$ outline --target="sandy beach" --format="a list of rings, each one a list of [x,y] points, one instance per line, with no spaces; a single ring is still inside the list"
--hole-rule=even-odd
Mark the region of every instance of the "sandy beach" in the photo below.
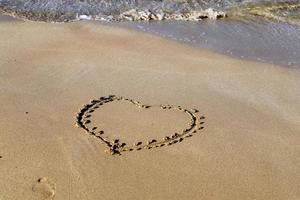
[[[115,27],[106,26],[91,22],[81,22],[62,24],[14,21],[1,21],[0,26],[0,101],[2,105],[0,111],[0,200],[30,200],[51,199],[56,200],[149,199],[254,200],[300,200],[300,125],[300,69],[235,59],[206,50],[194,48],[153,36]],[[120,155],[112,155],[107,151],[108,147],[100,138],[113,144],[111,140],[118,139],[125,142],[128,149],[124,148]],[[164,137],[182,131],[188,127],[194,128],[175,143],[162,142]],[[76,127],[76,118],[82,112],[85,118],[84,126]],[[117,95],[110,101],[104,102],[99,98]],[[145,142],[157,139],[153,147]],[[104,130],[103,134],[98,137],[92,134],[94,129],[97,134]],[[143,149],[138,150],[138,142],[142,142]]]

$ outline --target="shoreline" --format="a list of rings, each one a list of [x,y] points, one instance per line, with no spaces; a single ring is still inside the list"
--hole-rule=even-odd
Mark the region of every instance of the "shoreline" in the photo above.
[[[0,101],[5,105],[0,112],[0,127],[2,131],[0,135],[0,170],[6,172],[0,182],[0,198],[9,200],[18,199],[89,199],[219,199],[227,200],[240,199],[296,199],[300,197],[298,186],[300,182],[299,173],[299,134],[300,106],[299,99],[300,71],[296,69],[238,59],[156,37],[125,29],[101,25],[95,22],[80,22],[65,24],[52,24],[17,21],[1,22],[0,31],[0,88],[1,92]],[[81,128],[76,128],[76,113],[80,112],[91,120],[89,131],[94,130],[93,126],[104,129],[103,139],[123,138],[131,144],[131,140],[144,136],[161,139],[164,130],[176,131],[186,127],[190,119],[170,109],[142,110],[139,105],[172,105],[190,110],[195,109],[200,111],[195,114],[197,124],[200,117],[205,116],[204,129],[173,145],[124,153],[120,156],[113,156],[104,152],[106,148],[98,139],[89,135]],[[111,94],[128,98],[137,106],[109,103],[101,106],[88,103]],[[126,133],[118,132],[126,128]],[[82,108],[90,113],[83,113]]]
[[[300,28],[291,26],[292,25],[277,23],[273,24],[269,22],[256,22],[248,21],[244,22],[239,20],[229,19],[225,20],[194,22],[108,22],[93,20],[80,20],[66,23],[88,22],[95,23],[100,25],[124,28],[152,35],[158,37],[201,49],[205,49],[238,59],[273,64],[284,67],[295,68],[300,68],[300,59],[297,53],[300,49]],[[5,20],[13,20],[28,21],[28,20],[17,19],[12,16],[3,16]],[[56,23],[54,24],[64,24],[64,22]],[[35,22],[38,23],[48,23],[46,22]],[[186,29],[191,31],[185,31]],[[263,31],[265,33],[261,35]]]

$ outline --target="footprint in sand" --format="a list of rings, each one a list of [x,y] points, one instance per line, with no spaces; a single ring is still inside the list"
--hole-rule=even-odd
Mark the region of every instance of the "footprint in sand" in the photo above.
[[[46,200],[52,200],[54,198],[55,194],[55,190],[56,188],[55,183],[54,183],[46,177],[41,177],[43,178],[39,178],[33,186],[31,190],[41,196],[41,199]]]

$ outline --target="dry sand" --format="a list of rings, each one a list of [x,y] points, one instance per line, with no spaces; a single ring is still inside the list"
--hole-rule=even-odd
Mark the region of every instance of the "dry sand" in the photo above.
[[[61,200],[136,199],[212,199],[218,200],[247,199],[300,200],[300,126],[300,70],[271,65],[238,60],[199,49],[195,49],[151,36],[126,30],[83,22],[68,24],[52,24],[9,21],[0,23],[0,128],[0,200],[26,200],[49,199]],[[148,105],[178,105],[188,109],[196,108],[200,110],[196,117],[205,116],[205,128],[179,143],[169,146],[147,150],[126,152],[113,156],[105,153],[106,146],[100,140],[74,125],[76,114],[89,100],[113,94],[135,100]],[[157,138],[161,140],[161,136],[186,127],[190,120],[176,111],[160,109],[145,111],[133,105],[113,105],[117,102],[111,102],[96,109],[91,117],[93,123],[107,131],[107,138],[119,137],[128,140],[128,144],[140,137]]]

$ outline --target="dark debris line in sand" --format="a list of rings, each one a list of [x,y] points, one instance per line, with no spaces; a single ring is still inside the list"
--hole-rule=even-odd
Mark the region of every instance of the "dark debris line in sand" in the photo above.
[[[107,152],[108,152],[112,155],[121,155],[122,152],[129,151],[155,148],[167,146],[182,142],[186,138],[192,137],[194,133],[204,129],[204,123],[205,117],[203,116],[197,117],[196,113],[200,112],[196,109],[190,109],[192,110],[185,109],[180,106],[162,105],[156,106],[144,105],[137,101],[130,99],[113,95],[109,95],[108,97],[100,97],[99,99],[91,100],[90,103],[83,105],[83,106],[76,115],[76,126],[84,129],[88,133],[93,136],[101,140],[108,148]],[[145,143],[141,142],[137,142],[133,145],[129,147],[126,143],[122,143],[119,139],[111,139],[111,141],[101,136],[104,134],[104,130],[96,131],[98,127],[89,128],[88,126],[91,122],[92,114],[95,110],[107,103],[113,102],[114,101],[124,101],[132,104],[142,109],[148,109],[152,107],[158,107],[164,110],[171,110],[169,109],[180,111],[185,113],[189,116],[190,120],[189,126],[180,133],[175,133],[165,137],[160,140],[155,139],[148,141]]]

